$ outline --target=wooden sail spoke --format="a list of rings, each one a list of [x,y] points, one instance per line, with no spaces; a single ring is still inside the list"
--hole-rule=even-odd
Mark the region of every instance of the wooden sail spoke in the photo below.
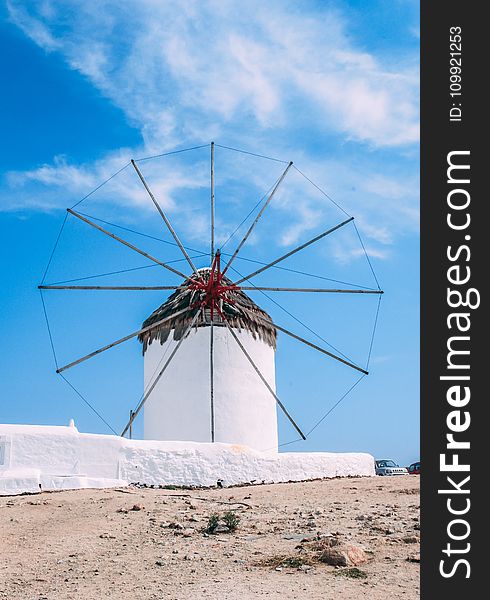
[[[220,313],[228,329],[242,351],[268,390],[274,398],[276,402],[290,422],[304,441],[306,437],[287,410],[261,372],[253,360],[240,341],[238,337],[222,313]]]
[[[370,290],[348,289],[315,288],[299,288],[271,287],[249,286],[240,286],[242,285],[236,287],[241,290],[250,291],[261,291],[294,292],[301,292],[330,293],[353,294],[383,294],[383,290]]]
[[[151,199],[165,223],[172,236],[179,247],[194,273],[198,275],[197,269],[191,259],[180,240],[167,217],[160,206],[151,190],[136,163],[132,158],[131,163],[134,168]]]
[[[282,261],[307,247],[323,238],[344,226],[352,221],[353,221],[354,217],[350,217],[350,218],[346,220],[332,228],[315,237],[310,240],[275,260],[252,273],[235,282],[236,285],[240,285],[241,283],[252,278],[277,264]],[[227,266],[229,266],[229,262]]]
[[[231,257],[222,273],[224,275],[227,271],[243,246],[252,232],[265,210],[271,201],[277,190],[289,171],[293,164],[293,162],[289,162],[289,163],[269,195],[265,203],[247,232],[242,240],[236,249]]]
[[[365,375],[369,375],[368,371],[365,370],[351,362],[338,356],[335,354],[297,335],[283,327],[278,325],[275,323],[268,322],[259,315],[256,315],[255,317],[271,325],[276,329],[324,354],[364,374]]]
[[[211,157],[210,180],[211,193],[210,196],[210,205],[211,212],[210,216],[211,224],[211,239],[210,243],[211,257],[211,262],[213,261],[215,252],[215,175],[214,170],[215,166],[214,159],[215,150],[215,146],[214,142],[211,142]]]
[[[37,289],[46,290],[85,290],[90,291],[94,290],[109,291],[137,291],[146,290],[157,291],[174,290],[179,289],[180,286],[79,286],[57,285],[40,285]]]
[[[190,309],[186,308],[172,314],[171,316],[165,318],[115,341],[94,351],[89,354],[84,356],[79,359],[57,369],[56,373],[60,373],[89,359],[101,353],[118,345],[150,330],[158,327],[166,322],[175,318],[175,317],[188,311]]]
[[[71,209],[67,209],[67,212],[88,224],[122,244],[130,248],[141,255],[178,275],[186,280],[190,278],[188,276],[179,271],[142,250],[116,235],[103,228],[84,216],[76,212]]]

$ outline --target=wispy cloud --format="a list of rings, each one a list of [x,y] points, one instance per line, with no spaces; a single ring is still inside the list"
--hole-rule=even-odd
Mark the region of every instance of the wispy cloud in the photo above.
[[[4,192],[4,200],[10,204],[10,210],[17,210],[27,205],[43,210],[51,210],[57,208],[65,208],[81,200],[88,194],[109,180],[105,187],[101,187],[101,192],[95,192],[91,199],[92,203],[126,207],[140,210],[152,210],[152,205],[146,192],[129,163],[132,154],[127,150],[117,152],[94,163],[78,166],[70,165],[64,156],[55,157],[52,164],[45,164],[31,170],[6,173],[5,180],[11,192],[10,198]],[[208,180],[204,165],[196,164],[191,173],[181,165],[176,165],[169,174],[156,165],[149,162],[139,168],[151,179],[151,187],[162,207],[175,213],[183,208],[178,206],[177,199],[179,192],[208,187]],[[118,176],[110,178],[119,171]]]
[[[11,21],[47,53],[58,52],[70,68],[78,71],[126,115],[128,122],[140,129],[145,146],[137,149],[118,149],[94,164],[73,165],[66,157],[54,157],[53,162],[24,172],[7,173],[4,179],[3,208],[9,210],[28,206],[45,210],[71,204],[126,163],[133,154],[150,154],[180,145],[224,137],[250,148],[266,142],[275,151],[282,147],[289,151],[292,144],[283,141],[298,137],[298,127],[308,136],[334,136],[341,143],[352,143],[364,148],[363,160],[351,166],[344,161],[313,157],[316,149],[303,143],[300,158],[309,175],[321,185],[328,181],[331,190],[349,211],[359,215],[359,222],[372,244],[371,252],[383,258],[398,232],[415,230],[418,217],[415,178],[399,172],[372,174],[376,151],[406,152],[418,141],[418,76],[415,55],[395,64],[371,53],[351,38],[348,22],[340,12],[318,4],[304,3],[301,12],[282,2],[248,2],[246,10],[238,10],[236,1],[190,0],[178,4],[153,0],[119,3],[107,0],[44,0],[40,2],[9,0],[7,4]],[[183,190],[208,185],[204,166],[191,173],[178,169],[152,179],[162,204],[170,210],[178,210],[177,195]],[[294,196],[294,219],[283,233],[281,243],[292,244],[313,229],[323,213],[326,199],[319,194],[316,199]],[[147,199],[138,183],[125,180],[113,191],[119,201],[129,206],[148,207]],[[192,229],[196,235],[207,227],[196,219]]]
[[[120,5],[105,1],[49,1],[32,3],[9,0],[10,18],[44,50],[60,52],[71,67],[79,71],[146,130],[148,143],[154,142],[161,129],[179,129],[179,136],[186,127],[182,120],[182,108],[199,113],[206,122],[217,119],[226,122],[248,114],[261,127],[283,127],[300,105],[313,124],[377,146],[392,146],[415,142],[418,135],[417,93],[417,70],[400,64],[396,70],[384,66],[381,59],[358,48],[348,35],[347,26],[337,12],[309,7],[301,14],[280,2],[249,2],[247,11],[236,11],[236,2],[182,2],[178,10],[170,3],[148,0]]]

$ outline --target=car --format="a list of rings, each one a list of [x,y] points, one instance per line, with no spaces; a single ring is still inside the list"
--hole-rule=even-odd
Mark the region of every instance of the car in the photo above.
[[[412,463],[407,469],[408,473],[411,474],[420,474],[420,461],[418,462]]]
[[[404,475],[409,473],[405,467],[401,467],[392,460],[382,459],[384,460],[375,460],[375,469],[376,475],[387,476]]]

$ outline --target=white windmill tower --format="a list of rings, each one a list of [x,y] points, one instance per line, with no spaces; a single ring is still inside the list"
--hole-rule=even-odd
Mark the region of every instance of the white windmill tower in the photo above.
[[[275,361],[276,331],[268,314],[259,308],[243,291],[236,289],[228,278],[221,276],[219,267],[220,257],[218,252],[212,268],[199,269],[198,274],[173,293],[142,325],[146,330],[139,338],[143,344],[145,389],[148,397],[144,409],[144,438],[156,440],[188,440],[202,442],[222,442],[245,445],[258,450],[276,450],[278,443],[275,392]],[[157,379],[158,373],[174,351],[174,356],[165,371],[165,375]],[[194,325],[184,342],[184,335],[192,321]],[[151,325],[163,320],[161,325],[148,329]]]
[[[122,437],[130,431],[134,420],[144,407],[144,439],[242,444],[261,451],[277,449],[277,407],[283,412],[303,440],[307,438],[276,394],[274,361],[277,332],[281,332],[364,375],[368,374],[367,370],[340,356],[301,337],[276,323],[247,296],[246,291],[354,294],[383,294],[382,289],[352,287],[348,289],[273,287],[253,286],[252,278],[353,222],[354,218],[346,214],[347,218],[271,262],[233,282],[225,275],[254,229],[293,164],[289,162],[263,203],[262,207],[234,252],[222,268],[220,251],[215,249],[214,194],[214,143],[211,143],[211,215],[210,267],[197,269],[149,187],[135,160],[130,162],[191,270],[191,274],[186,274],[123,239],[72,208],[68,213],[181,278],[181,284],[170,286],[113,286],[39,285],[40,290],[172,290],[171,296],[148,317],[141,328],[70,363],[57,368],[58,374],[137,336],[143,345],[145,390],[122,433]]]

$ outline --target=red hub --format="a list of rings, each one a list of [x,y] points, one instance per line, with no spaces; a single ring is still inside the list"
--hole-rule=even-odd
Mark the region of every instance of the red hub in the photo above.
[[[230,291],[234,291],[239,288],[233,284],[227,283],[223,283],[224,278],[221,271],[220,256],[220,250],[217,251],[212,263],[209,275],[209,279],[206,281],[202,278],[196,279],[190,284],[190,288],[204,293],[200,300],[193,307],[209,308],[212,322],[216,311],[223,319],[222,305],[223,307],[223,300],[230,304],[234,304],[234,300],[227,296]]]

